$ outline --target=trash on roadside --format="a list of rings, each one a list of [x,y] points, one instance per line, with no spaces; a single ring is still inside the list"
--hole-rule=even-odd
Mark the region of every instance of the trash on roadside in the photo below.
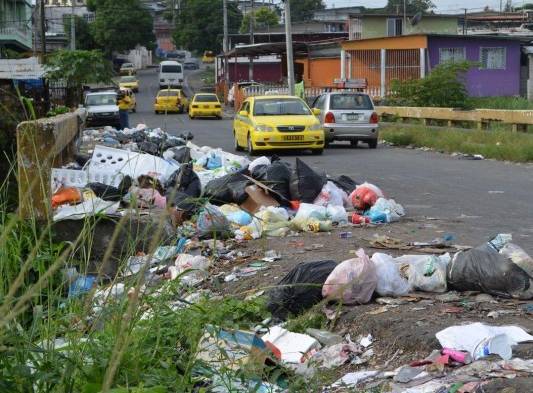
[[[267,308],[272,313],[273,317],[284,320],[290,314],[297,315],[314,305],[322,300],[322,286],[330,274],[337,265],[335,261],[329,260],[324,261],[310,262],[301,263],[297,265],[271,289],[268,292],[268,298]]]
[[[296,166],[291,177],[290,190],[291,196],[291,200],[296,200],[305,203],[312,203],[322,190],[323,187],[326,183],[326,176],[317,173],[301,160],[297,157],[296,162]]]
[[[88,292],[95,287],[96,283],[97,277],[93,275],[82,275],[76,278],[75,278],[73,282],[69,285],[68,292],[68,297],[71,298],[80,296]]]
[[[348,199],[348,195],[334,183],[332,181],[328,181],[323,187],[320,193],[313,202],[314,205],[326,206],[330,205],[335,206],[345,206]]]
[[[516,326],[491,326],[480,323],[475,323],[467,325],[449,327],[436,333],[436,337],[443,348],[451,348],[457,350],[463,350],[468,352],[474,360],[482,358],[491,354],[498,354],[502,359],[507,360],[512,357],[512,346],[525,341],[532,341],[533,337],[527,333],[521,328]]]
[[[341,366],[347,363],[356,356],[362,354],[362,347],[352,342],[348,343],[340,343],[329,346],[322,349],[312,356],[312,361],[318,363],[323,368],[329,369]]]
[[[247,197],[244,202],[240,203],[240,207],[246,211],[252,214],[257,213],[261,208],[270,207],[276,207],[280,204],[264,190],[256,185],[250,185],[245,188],[245,190]]]
[[[529,276],[527,272],[511,258],[500,252],[511,239],[499,236],[476,248],[459,252],[454,256],[447,270],[447,280],[451,288],[462,291],[475,290],[498,296],[525,299],[533,299],[533,277]],[[527,258],[520,258],[515,259],[528,270],[529,264]]]
[[[362,184],[357,186],[355,190],[349,195],[349,199],[353,207],[359,210],[363,211],[369,209],[376,203],[379,198],[384,198],[383,192],[376,186],[372,184],[366,182]]]
[[[305,332],[312,337],[318,340],[320,344],[326,346],[330,346],[341,343],[344,339],[339,335],[328,331],[311,328],[307,328]]]
[[[338,300],[345,304],[363,304],[369,302],[376,287],[378,279],[377,278],[375,265],[370,260],[363,250],[361,249],[357,251],[357,258],[347,260],[339,264],[330,274],[323,285],[322,292],[323,297],[329,300]]]
[[[269,358],[267,345],[256,333],[239,330],[231,331],[210,325],[206,327],[205,332],[199,343],[197,358],[216,370],[224,369],[239,370],[247,370],[260,376],[264,367],[265,361]]]
[[[334,388],[339,388],[348,387],[355,388],[359,384],[366,381],[367,382],[375,377],[379,374],[379,371],[373,370],[366,370],[364,371],[359,371],[346,374],[329,387]]]
[[[197,221],[197,226],[200,237],[206,237],[204,238],[214,237],[221,238],[228,237],[231,231],[229,223],[224,215],[216,206],[207,203],[200,212]]]
[[[430,255],[405,255],[395,258],[396,262],[401,264],[400,269],[408,278],[409,285],[413,289],[428,292],[434,292],[441,293],[446,292],[447,288],[446,273],[446,269],[450,260],[449,254],[445,254],[440,256]]]
[[[376,291],[380,296],[404,296],[412,290],[408,280],[401,273],[399,264],[395,260],[394,258],[386,254],[380,253],[374,253],[371,259],[375,266],[378,280],[377,282]]]
[[[296,333],[291,332],[279,326],[273,326],[262,338],[264,342],[273,346],[273,354],[280,359],[283,363],[296,364],[304,363],[312,356],[314,352],[320,348],[320,345],[318,341],[312,337],[304,334]]]

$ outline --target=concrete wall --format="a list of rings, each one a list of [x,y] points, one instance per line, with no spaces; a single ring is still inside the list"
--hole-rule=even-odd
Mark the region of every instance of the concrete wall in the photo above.
[[[19,193],[19,213],[24,217],[34,217],[38,219],[44,219],[49,218],[51,198],[51,169],[65,164],[72,160],[75,150],[75,142],[84,124],[85,118],[85,110],[81,109],[76,112],[38,120],[22,122],[17,127],[17,153]]]
[[[281,62],[275,63],[254,63],[254,80],[260,82],[279,82],[283,79],[282,66]],[[229,77],[232,82],[245,80],[249,80],[249,64],[247,63],[230,63],[229,66]]]
[[[493,70],[481,69],[477,66],[472,67],[466,77],[466,85],[468,92],[471,96],[481,97],[486,96],[512,96],[520,94],[520,43],[516,41],[504,39],[492,39],[457,36],[457,38],[435,37],[429,36],[428,41],[429,67],[433,68],[439,64],[439,48],[460,48],[464,47],[466,50],[466,60],[473,62],[480,62],[480,48],[485,47],[506,47],[506,68],[501,70]]]

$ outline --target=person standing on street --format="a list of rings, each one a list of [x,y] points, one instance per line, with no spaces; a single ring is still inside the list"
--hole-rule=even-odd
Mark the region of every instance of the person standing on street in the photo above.
[[[119,110],[120,123],[121,129],[129,128],[129,114],[128,114],[131,103],[131,99],[123,92],[119,92],[117,98]]]

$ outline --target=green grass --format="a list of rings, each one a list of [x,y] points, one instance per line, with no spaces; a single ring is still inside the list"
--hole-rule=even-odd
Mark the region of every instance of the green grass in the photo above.
[[[418,147],[429,147],[441,151],[449,153],[457,152],[471,154],[480,154],[487,158],[520,162],[533,162],[533,134],[520,132],[514,133],[507,131],[487,131],[473,130],[441,129],[419,126],[395,125],[384,125],[380,130],[381,138],[396,145],[403,146],[412,145]]]
[[[533,109],[533,102],[521,97],[483,97],[479,98],[473,97],[469,97],[469,103],[471,107],[479,109],[491,109],[514,110],[524,110]]]

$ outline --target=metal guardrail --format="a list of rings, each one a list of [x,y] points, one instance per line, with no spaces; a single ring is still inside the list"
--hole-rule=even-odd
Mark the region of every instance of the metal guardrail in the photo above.
[[[460,110],[449,108],[417,107],[399,107],[379,106],[375,109],[380,116],[391,116],[402,119],[419,119],[423,120],[423,124],[427,124],[428,120],[434,120],[447,121],[449,127],[455,126],[457,122],[473,122],[477,123],[477,128],[482,129],[491,122],[498,122],[512,125],[512,131],[526,130],[528,125],[533,125],[533,110],[502,110],[490,109]]]

